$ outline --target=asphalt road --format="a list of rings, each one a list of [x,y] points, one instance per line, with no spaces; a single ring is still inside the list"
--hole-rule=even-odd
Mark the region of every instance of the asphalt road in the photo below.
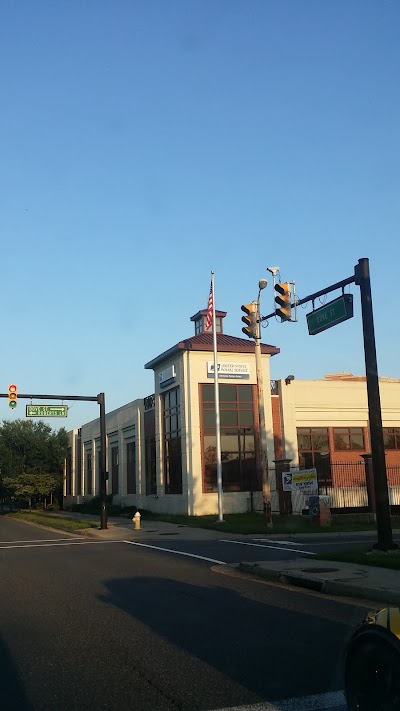
[[[223,530],[217,532],[208,530],[196,529],[198,535],[193,535],[191,528],[189,538],[186,533],[188,529],[171,526],[171,530],[165,533],[158,534],[154,530],[154,538],[149,537],[147,531],[151,531],[150,523],[143,527],[147,537],[142,540],[140,536],[134,535],[134,541],[139,544],[204,557],[207,561],[232,564],[244,561],[283,560],[295,559],[299,557],[312,558],[314,554],[344,550],[369,550],[376,539],[376,535],[372,533],[368,536],[356,537],[343,535],[339,536],[313,535],[306,539],[298,539],[280,540],[276,537],[270,538],[261,535],[245,536],[224,535]],[[127,538],[133,539],[128,531]],[[400,543],[399,535],[396,540]]]
[[[196,711],[239,707],[270,711],[295,709],[343,711],[342,653],[349,635],[366,614],[366,604],[339,600],[242,576],[227,566],[215,563],[293,554],[285,549],[248,547],[218,539],[207,541],[180,541],[169,538],[146,541],[146,547],[123,542],[74,539],[0,516],[0,585],[2,603],[0,607],[0,696],[3,709],[63,710]],[[164,551],[175,548],[185,555]]]

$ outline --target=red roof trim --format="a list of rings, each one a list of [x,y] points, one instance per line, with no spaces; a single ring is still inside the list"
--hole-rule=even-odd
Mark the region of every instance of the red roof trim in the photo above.
[[[202,333],[181,341],[177,344],[154,359],[145,364],[145,369],[154,369],[155,366],[165,361],[177,353],[190,350],[194,351],[213,352],[213,338],[211,333]],[[223,334],[217,334],[217,347],[219,352],[244,353],[254,353],[254,342],[251,340],[247,340]],[[280,349],[272,345],[266,344],[261,344],[261,350],[262,354],[268,354],[272,356],[279,353]]]

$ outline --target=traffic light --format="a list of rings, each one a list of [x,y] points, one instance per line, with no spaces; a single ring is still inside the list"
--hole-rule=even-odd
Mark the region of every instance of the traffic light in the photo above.
[[[289,281],[284,283],[276,283],[274,287],[275,291],[277,292],[277,296],[275,298],[275,303],[279,306],[275,308],[275,314],[280,317],[282,321],[286,321],[291,320],[291,291]]]
[[[242,321],[246,324],[246,328],[242,328],[242,332],[250,338],[257,338],[258,325],[257,322],[257,303],[253,303],[241,306],[241,310],[247,315],[242,317]]]
[[[11,384],[8,388],[9,407],[13,409],[17,407],[17,387],[15,384]]]

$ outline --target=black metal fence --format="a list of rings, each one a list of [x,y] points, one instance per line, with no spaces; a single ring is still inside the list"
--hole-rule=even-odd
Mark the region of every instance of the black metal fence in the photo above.
[[[373,502],[367,484],[366,470],[364,461],[348,462],[338,462],[332,463],[323,461],[316,464],[318,483],[318,494],[330,496],[332,512],[336,513],[373,512]],[[392,513],[400,512],[400,465],[392,465],[387,467],[387,474],[389,493],[389,497]],[[300,513],[306,509],[308,496],[299,491],[292,491],[290,496],[291,500],[291,508],[293,513]],[[279,509],[284,513],[287,508],[287,494],[282,493],[280,482],[277,481],[277,489],[279,493]],[[290,467],[291,471],[303,467]],[[284,511],[282,511],[282,503],[285,503]],[[277,477],[281,476],[281,472],[277,473]]]

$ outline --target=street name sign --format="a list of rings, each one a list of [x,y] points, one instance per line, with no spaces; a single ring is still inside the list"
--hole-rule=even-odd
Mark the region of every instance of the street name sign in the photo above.
[[[68,411],[68,406],[64,405],[26,405],[26,417],[67,417]]]
[[[315,335],[348,319],[353,317],[353,294],[343,294],[343,295],[306,315],[309,335]]]

